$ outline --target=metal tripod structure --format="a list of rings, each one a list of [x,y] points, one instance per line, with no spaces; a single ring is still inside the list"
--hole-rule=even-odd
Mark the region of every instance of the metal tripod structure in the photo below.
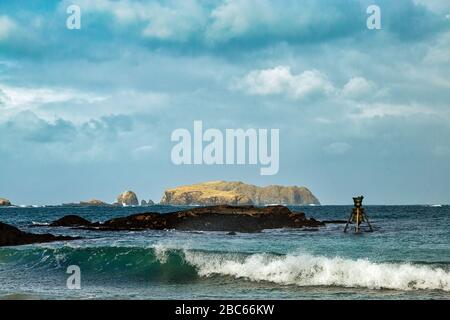
[[[372,231],[373,233],[373,229],[369,221],[368,217],[365,213],[363,208],[362,207],[363,196],[359,196],[361,197],[354,197],[353,199],[355,207],[352,210],[352,212],[345,226],[344,231],[345,232],[347,232],[348,227],[350,223],[354,223],[355,225],[355,233],[360,233],[361,229],[361,223],[366,222],[369,227],[371,233]]]

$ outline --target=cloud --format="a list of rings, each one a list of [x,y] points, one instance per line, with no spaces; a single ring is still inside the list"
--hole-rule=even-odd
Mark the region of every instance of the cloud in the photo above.
[[[362,77],[353,77],[345,84],[341,92],[341,93],[345,98],[356,99],[364,97],[370,94],[375,95],[376,86],[373,82],[369,81]]]
[[[0,17],[0,41],[1,41],[9,37],[11,35],[10,34],[16,26],[15,22],[10,18],[7,16],[3,15],[1,16]]]
[[[413,0],[413,1],[416,5],[420,5],[424,6],[430,10],[437,13],[447,13],[449,9],[449,2],[446,0]]]
[[[252,95],[286,95],[295,99],[301,99],[313,95],[331,94],[335,90],[333,85],[328,79],[326,75],[316,70],[308,70],[298,74],[293,74],[289,66],[278,66],[274,68],[250,71],[243,79],[236,81],[235,88],[242,90]]]
[[[152,135],[145,134],[149,127],[148,125],[143,129],[138,127],[136,118],[128,116],[110,116],[90,120],[79,124],[62,119],[48,120],[40,117],[28,109],[12,116],[6,121],[0,123],[0,135],[5,143],[0,144],[0,157],[10,157],[24,160],[31,158],[35,161],[69,163],[87,163],[118,160],[121,156],[126,156],[137,149],[142,148],[142,142],[152,143]],[[141,151],[145,151],[144,147]]]
[[[216,2],[193,0],[149,1],[148,2],[121,0],[116,1],[102,0],[95,1],[83,0],[70,1],[66,0],[59,6],[64,10],[69,4],[76,3],[85,11],[100,14],[109,14],[123,27],[131,28],[145,38],[172,43],[183,43],[190,40],[207,47],[237,42],[249,46],[260,46],[285,41],[297,43],[344,37],[360,32],[363,28],[357,28],[358,22],[362,27],[365,17],[358,1],[339,0],[331,3],[325,0],[305,0],[301,2],[290,0],[285,1],[280,5],[274,1],[264,0],[225,0]]]
[[[74,89],[43,87],[20,87],[7,85],[0,83],[0,109],[3,115],[0,121],[6,121],[11,116],[26,110],[31,110],[40,116],[50,120],[57,118],[55,114],[55,109],[66,109],[59,116],[65,113],[77,113],[80,111],[70,108],[76,105],[88,106],[100,103],[106,99],[106,97]]]
[[[416,104],[405,105],[389,103],[370,103],[368,104],[360,104],[357,109],[355,113],[350,114],[350,117],[356,119],[369,119],[373,118],[394,117],[407,117],[419,115],[433,116],[437,116],[439,113],[431,108]]]
[[[70,141],[71,137],[75,134],[75,127],[69,122],[59,119],[53,122],[49,122],[36,116],[32,111],[22,111],[12,117],[1,125],[2,137],[10,141],[17,140],[34,143],[66,142]]]
[[[93,95],[69,89],[59,88],[37,88],[17,87],[5,85],[0,83],[0,101],[8,108],[19,108],[24,109],[38,106],[43,104],[65,102],[72,100],[82,100],[90,103],[104,99],[101,97],[97,97]]]
[[[340,154],[344,154],[346,153],[352,148],[350,144],[343,142],[334,142],[324,147],[324,150],[326,153],[340,155]]]
[[[208,18],[207,8],[202,5],[201,1],[193,0],[171,0],[166,2],[152,1],[146,2],[122,0],[116,1],[100,0],[96,1],[84,0],[75,1],[80,7],[82,11],[98,13],[109,13],[123,26],[137,26],[142,37],[152,39],[183,42],[197,35],[206,26]],[[65,1],[61,6],[63,8],[69,4],[69,1]]]

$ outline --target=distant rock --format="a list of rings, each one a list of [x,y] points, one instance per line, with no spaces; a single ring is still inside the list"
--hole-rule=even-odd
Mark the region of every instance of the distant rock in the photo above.
[[[0,198],[0,206],[11,206],[11,202],[9,200],[2,198]]]
[[[110,220],[100,223],[96,222],[91,224],[83,218],[72,216],[65,217],[52,223],[51,226],[80,227],[80,225],[88,229],[108,231],[137,230],[164,230],[173,229],[185,231],[224,231],[228,232],[232,235],[237,232],[259,232],[266,229],[291,228],[300,228],[308,231],[324,225],[322,222],[312,219],[307,219],[303,213],[290,212],[289,208],[282,206],[257,207],[251,206],[235,206],[221,205],[223,206],[201,207],[164,214],[153,212],[130,215],[132,216],[114,218]]]
[[[160,204],[173,205],[221,205],[225,204],[232,205],[268,205],[272,204],[295,205],[320,204],[319,200],[305,187],[299,187],[295,186],[289,187],[275,185],[264,187],[260,187],[239,182],[214,181],[210,182],[178,187],[166,190],[161,200]]]
[[[138,199],[136,195],[133,191],[125,191],[125,192],[118,196],[117,199],[117,203],[123,205],[130,205],[128,206],[135,205],[135,206],[139,205]]]
[[[27,233],[22,231],[17,228],[7,224],[0,222],[0,247],[5,246],[13,246],[30,244],[37,243],[45,243],[58,241],[69,240],[81,239],[77,237],[55,236],[51,234],[37,234]]]
[[[81,201],[79,204],[79,205],[84,206],[107,206],[108,204],[100,200],[94,199],[87,201]]]
[[[151,206],[155,204],[151,199],[147,200],[149,201],[141,200],[141,206]]]

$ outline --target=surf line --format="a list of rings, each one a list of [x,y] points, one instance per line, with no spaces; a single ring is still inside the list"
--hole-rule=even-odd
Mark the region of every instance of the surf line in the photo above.
[[[251,128],[246,130],[242,129],[226,129],[224,134],[220,129],[210,128],[203,131],[203,121],[194,121],[193,136],[188,129],[180,128],[173,131],[171,135],[171,141],[178,143],[172,148],[171,157],[172,162],[176,165],[242,165],[248,164],[255,165],[260,164],[260,175],[274,175],[278,173],[279,169],[279,129],[258,129]],[[204,147],[203,143],[208,143]]]
[[[185,304],[181,304],[183,305],[181,306],[176,307],[175,312],[176,315],[199,315],[205,318],[207,317],[210,307],[208,307],[186,306]]]

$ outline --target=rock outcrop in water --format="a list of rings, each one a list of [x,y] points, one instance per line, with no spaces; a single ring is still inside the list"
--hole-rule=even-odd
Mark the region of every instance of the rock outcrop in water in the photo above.
[[[273,204],[292,205],[321,204],[318,200],[307,188],[294,186],[290,187],[280,186],[275,185],[264,187],[260,187],[239,182],[212,181],[210,182],[178,187],[166,190],[160,203],[170,205],[221,205],[225,204],[232,205],[262,205]]]
[[[111,219],[103,223],[88,223],[85,219],[74,216],[68,216],[52,223],[51,226],[80,227],[91,229],[112,231],[131,230],[144,230],[148,229],[159,230],[172,229],[188,231],[217,231],[240,232],[258,232],[265,229],[292,228],[313,228],[325,225],[322,222],[311,219],[307,219],[303,213],[296,213],[283,206],[273,206],[261,208],[250,206],[238,206],[220,205],[222,206],[203,207],[197,208],[165,214],[156,213],[152,212],[148,213],[137,214],[125,217]]]
[[[8,199],[0,198],[0,206],[11,206],[11,203]]]
[[[39,234],[27,233],[22,231],[17,228],[7,224],[0,222],[0,247],[5,246],[13,246],[29,244],[38,243],[45,243],[58,241],[75,240],[81,238],[62,236],[57,236],[50,234]]]
[[[138,199],[136,195],[133,191],[126,191],[117,197],[117,204],[122,205],[130,205],[128,206],[135,205],[139,205]]]
[[[87,201],[81,201],[79,204],[79,205],[84,206],[108,206],[108,204],[100,200],[94,199]]]
[[[81,217],[74,215],[67,215],[69,216],[65,216],[62,218],[57,220],[50,224],[50,226],[67,227],[75,227],[90,226],[91,222]]]

